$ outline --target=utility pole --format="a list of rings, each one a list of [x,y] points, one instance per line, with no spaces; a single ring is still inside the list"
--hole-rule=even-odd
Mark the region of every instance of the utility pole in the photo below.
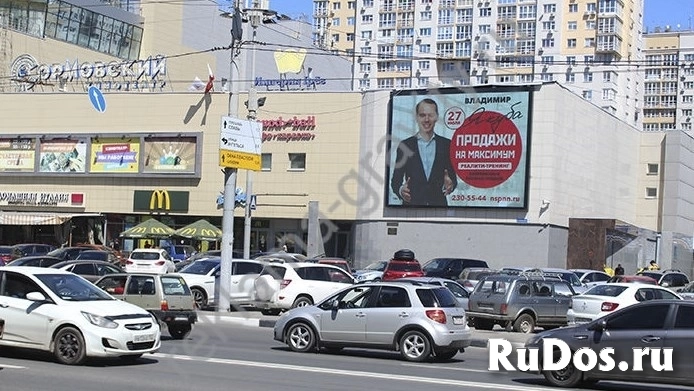
[[[250,69],[250,86],[248,92],[248,102],[247,106],[248,110],[247,119],[251,121],[255,121],[257,117],[258,103],[257,91],[255,87],[256,47],[256,43],[257,29],[264,16],[264,12],[259,9],[259,0],[253,0],[252,7],[248,12],[249,19],[252,29],[252,49]],[[251,219],[251,202],[253,195],[252,189],[253,183],[253,170],[246,170],[246,199],[244,229],[244,236],[243,255],[244,259],[250,259]]]
[[[238,168],[224,167],[224,197],[222,223],[222,242],[220,268],[220,279],[218,283],[219,293],[217,312],[227,312],[231,310],[231,301],[230,294],[232,261],[233,257],[235,194]],[[242,23],[241,10],[239,4],[240,0],[236,0],[234,4],[234,12],[231,33],[230,56],[229,100],[228,113],[229,117],[235,117],[238,110],[239,68],[235,61],[237,49],[241,43],[242,33]]]

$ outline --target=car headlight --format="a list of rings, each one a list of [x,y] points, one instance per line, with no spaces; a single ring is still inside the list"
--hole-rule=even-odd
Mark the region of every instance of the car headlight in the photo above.
[[[536,347],[540,345],[542,340],[545,337],[538,334],[536,334],[527,340],[525,344],[526,347]]]
[[[82,315],[91,323],[96,326],[105,328],[114,329],[118,327],[117,323],[105,317],[97,315],[82,311]]]

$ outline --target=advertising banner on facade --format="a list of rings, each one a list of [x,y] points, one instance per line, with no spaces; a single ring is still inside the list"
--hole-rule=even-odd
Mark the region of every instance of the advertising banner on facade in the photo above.
[[[196,137],[170,137],[168,138],[145,139],[143,147],[144,164],[143,169],[143,173],[184,173],[182,172],[194,173],[196,166]]]
[[[39,172],[58,172],[81,173],[86,172],[87,152],[86,140],[78,139],[62,139],[56,140],[41,141],[39,149]]]
[[[390,145],[388,155],[388,177],[386,206],[425,207],[444,207],[525,208],[527,199],[529,137],[530,133],[531,91],[514,88],[489,90],[471,89],[465,91],[457,89],[426,91],[411,91],[394,93],[391,99],[390,126]]]
[[[91,142],[91,153],[90,172],[107,173],[137,173],[139,164],[140,150],[140,138],[128,138],[124,139],[120,138],[105,139],[93,138]]]
[[[13,138],[9,139],[0,139],[0,172],[33,172],[34,170],[36,152],[34,139],[24,138]]]

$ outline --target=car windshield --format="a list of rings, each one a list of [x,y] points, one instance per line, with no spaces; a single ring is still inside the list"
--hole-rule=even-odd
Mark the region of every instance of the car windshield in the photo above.
[[[459,306],[458,302],[449,289],[444,287],[433,289],[417,289],[416,292],[424,307],[430,308],[433,307],[454,307]]]
[[[377,271],[384,271],[387,264],[387,262],[383,261],[385,262],[375,262],[370,264],[363,269],[364,270]]]
[[[586,274],[585,272],[581,271],[575,271],[573,272],[579,279],[585,274]]]
[[[496,273],[492,271],[472,271],[468,273],[467,278],[467,279],[472,280],[480,280],[490,275],[492,275]]]
[[[432,259],[421,268],[425,271],[429,271],[442,269],[448,262],[446,259]]]
[[[185,281],[182,277],[178,276],[173,276],[167,275],[161,277],[161,281],[163,289],[165,295],[183,296],[187,296],[191,294],[190,290]]]
[[[617,286],[610,284],[601,284],[603,285],[598,285],[586,291],[583,295],[590,295],[605,296],[614,297],[618,296],[628,288],[621,286]]]
[[[656,281],[660,279],[661,275],[662,274],[657,273],[647,272],[642,272],[639,274],[645,276],[650,277],[656,280]]]
[[[136,251],[131,253],[130,257],[131,259],[140,260],[158,260],[160,257],[160,253],[158,252],[142,251]]]
[[[86,280],[76,275],[70,274],[37,274],[36,277],[42,282],[54,293],[64,300],[69,301],[86,301],[109,300],[115,300],[105,292]]]
[[[202,275],[206,275],[212,270],[221,264],[218,260],[205,259],[201,259],[189,264],[180,270],[180,273],[193,274]]]
[[[391,262],[389,266],[388,267],[389,270],[396,271],[420,271],[422,267],[418,264],[420,263],[412,262]]]

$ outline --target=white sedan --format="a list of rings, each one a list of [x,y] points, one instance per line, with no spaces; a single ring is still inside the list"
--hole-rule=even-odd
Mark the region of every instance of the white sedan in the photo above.
[[[0,346],[36,349],[52,352],[58,362],[70,365],[82,364],[88,357],[117,357],[132,360],[146,353],[155,353],[160,347],[160,327],[156,319],[147,311],[137,306],[114,298],[85,279],[70,272],[50,268],[5,266],[0,269],[0,318],[5,320],[4,332],[0,341]]]
[[[567,320],[569,325],[573,325],[590,322],[614,311],[643,301],[665,299],[682,299],[682,297],[665,288],[654,285],[635,283],[613,283],[597,285],[591,288],[581,295],[573,296],[571,305],[567,313]]]

